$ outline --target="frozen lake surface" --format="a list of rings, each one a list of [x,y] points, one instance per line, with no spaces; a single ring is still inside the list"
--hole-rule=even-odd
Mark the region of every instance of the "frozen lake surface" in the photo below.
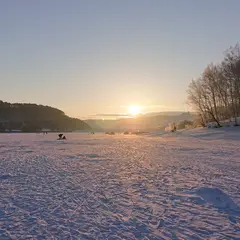
[[[118,135],[110,136],[102,134],[93,135],[72,133],[67,135],[68,141],[56,141],[57,135],[53,134],[44,135],[38,134],[0,134],[0,240],[11,239],[21,240],[34,239],[84,239],[118,240],[123,239],[130,240],[139,239],[150,240],[173,239],[240,239],[240,130],[204,130],[200,129],[160,135],[156,133],[144,136]]]

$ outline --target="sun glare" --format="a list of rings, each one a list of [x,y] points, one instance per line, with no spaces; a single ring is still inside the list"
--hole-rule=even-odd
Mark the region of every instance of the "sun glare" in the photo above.
[[[136,115],[140,114],[142,109],[142,107],[141,106],[131,105],[130,107],[129,105],[128,111],[130,114],[135,116]]]

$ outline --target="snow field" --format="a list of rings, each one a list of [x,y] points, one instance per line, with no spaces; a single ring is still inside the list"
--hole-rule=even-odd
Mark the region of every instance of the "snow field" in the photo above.
[[[103,134],[90,135],[73,133],[67,135],[68,141],[56,141],[56,134],[49,134],[44,136],[40,134],[0,134],[0,239],[23,239],[93,239],[110,240],[125,239],[130,240],[139,239],[150,240],[173,239],[240,239],[240,132],[218,130],[204,130],[200,129],[171,133],[161,136],[154,135],[142,136],[123,135],[107,136]]]

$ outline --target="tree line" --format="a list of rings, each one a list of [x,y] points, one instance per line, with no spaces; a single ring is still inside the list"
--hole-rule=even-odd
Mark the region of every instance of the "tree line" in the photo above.
[[[240,45],[236,44],[235,46],[230,48],[224,52],[224,58],[219,64],[215,64],[211,63],[206,67],[200,77],[195,80],[192,80],[189,86],[188,91],[188,100],[191,106],[198,112],[200,119],[202,125],[204,126],[209,122],[215,122],[217,127],[221,127],[221,121],[226,120],[234,121],[234,125],[238,125],[238,121],[237,117],[240,117]]]
[[[71,118],[67,116],[64,112],[58,109],[52,107],[34,104],[26,103],[11,103],[0,101],[0,131],[21,130],[27,132],[33,132],[40,131],[43,129],[48,129],[52,131],[68,131],[79,130],[90,129],[89,125],[82,121],[76,118]]]

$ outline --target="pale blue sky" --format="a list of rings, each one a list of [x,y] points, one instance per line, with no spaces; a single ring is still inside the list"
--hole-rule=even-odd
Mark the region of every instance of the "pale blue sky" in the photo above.
[[[192,78],[197,78],[208,63],[220,61],[223,56],[223,51],[240,40],[239,26],[240,20],[240,0],[234,0],[131,0],[20,0],[1,0],[0,5],[0,29],[1,33],[0,42],[0,99],[4,101],[17,102],[31,102],[58,107],[71,116],[84,117],[91,115],[105,113],[120,113],[126,111],[125,106],[135,104],[147,106],[144,111],[188,110],[185,103],[187,87]]]

